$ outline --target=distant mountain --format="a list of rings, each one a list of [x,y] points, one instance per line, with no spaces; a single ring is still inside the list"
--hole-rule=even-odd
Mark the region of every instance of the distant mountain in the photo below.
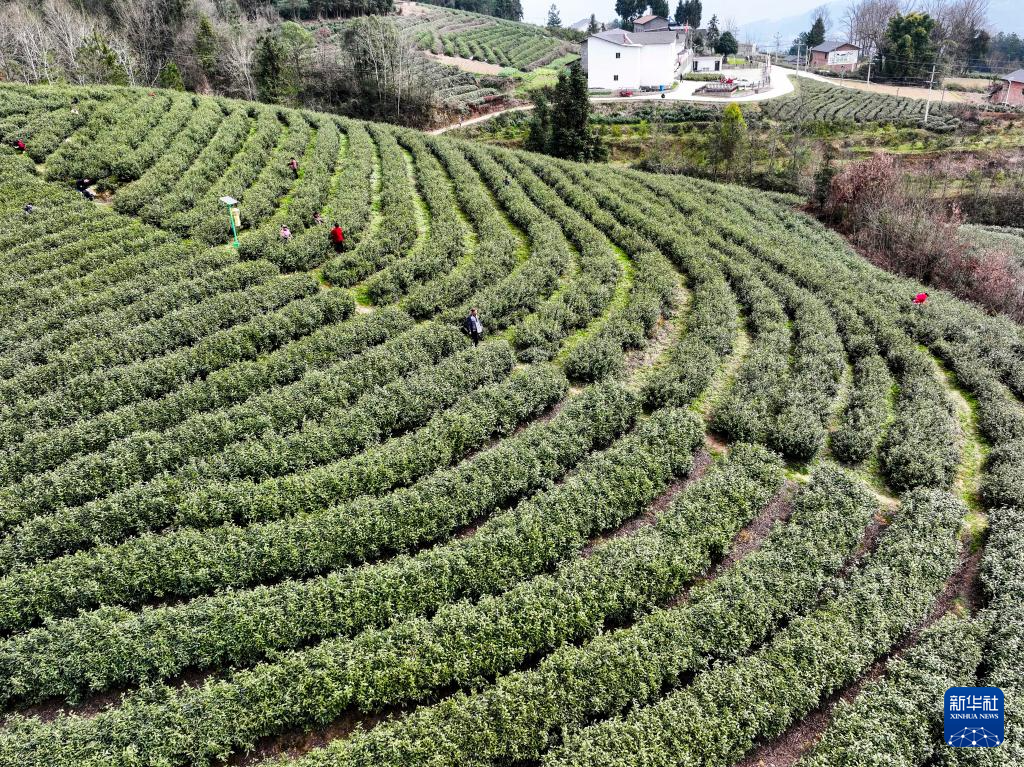
[[[802,13],[775,19],[762,19],[738,25],[740,32],[738,39],[742,42],[756,42],[762,50],[774,50],[776,33],[781,35],[783,50],[788,49],[795,37],[801,32],[808,31],[814,20],[812,9]],[[845,36],[841,20],[847,3],[842,0],[836,0],[828,5],[832,19],[831,27],[828,31],[828,37],[838,38]]]
[[[762,50],[773,50],[775,42],[775,35],[780,33],[784,48],[788,48],[792,41],[800,32],[808,30],[813,22],[813,9],[802,13],[774,19],[762,19],[739,25],[740,32],[739,40],[757,42]],[[1017,33],[1024,36],[1024,16],[1021,12],[1021,0],[990,0],[988,17],[991,29],[995,32]],[[845,34],[842,18],[848,3],[843,0],[836,0],[828,4],[833,22],[827,36],[834,39],[844,38]]]

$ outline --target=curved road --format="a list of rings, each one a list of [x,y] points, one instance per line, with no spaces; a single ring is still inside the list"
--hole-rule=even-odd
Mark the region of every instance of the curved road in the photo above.
[[[664,92],[665,99],[660,92],[641,93],[630,97],[611,96],[607,97],[594,97],[590,100],[595,103],[623,101],[633,102],[647,100],[702,102],[706,103],[753,102],[762,101],[790,93],[795,89],[788,75],[799,74],[791,70],[773,66],[771,72],[772,87],[757,93],[749,93],[742,96],[727,98],[697,95],[693,93],[705,83],[697,81],[681,81],[675,89]],[[510,107],[430,131],[431,134],[440,134],[456,128],[472,125],[489,120],[501,114],[516,111],[527,111],[533,109],[531,104]],[[729,70],[727,74],[754,80],[760,78],[760,69]]]
[[[701,102],[706,103],[746,103],[762,101],[793,93],[794,87],[791,76],[812,79],[839,87],[916,99],[926,99],[929,95],[927,88],[898,87],[851,80],[842,80],[772,65],[771,70],[771,87],[763,91],[730,98],[702,96],[694,92],[705,83],[694,81],[681,81],[675,89],[664,92],[664,100],[660,92],[642,93],[629,97],[592,97],[591,101],[595,103],[622,101],[640,101],[647,100]],[[504,113],[514,111],[526,111],[532,109],[532,105],[519,105],[467,120],[460,124],[456,124],[437,129],[430,133],[438,134],[456,128],[485,121]],[[944,95],[939,89],[931,91],[931,98],[936,101],[971,101],[970,94],[945,91]],[[760,77],[760,69],[746,70],[728,70],[725,74],[755,80]]]

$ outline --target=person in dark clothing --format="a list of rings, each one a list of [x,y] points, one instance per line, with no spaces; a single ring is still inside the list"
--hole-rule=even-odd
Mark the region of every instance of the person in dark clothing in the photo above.
[[[34,211],[34,205],[28,202],[23,209],[26,216],[31,215]]]
[[[340,224],[335,222],[329,233],[329,241],[336,252],[341,252],[344,245],[344,234]]]
[[[478,345],[483,335],[484,330],[478,315],[478,309],[472,308],[469,315],[465,318],[464,325],[465,330],[473,340],[474,346]]]
[[[91,180],[87,178],[81,178],[76,183],[76,189],[88,200],[92,201],[95,197],[94,193],[89,188]]]
[[[293,174],[293,177],[297,179],[299,174],[299,166],[297,160],[293,157],[291,157],[288,165],[291,170]]]

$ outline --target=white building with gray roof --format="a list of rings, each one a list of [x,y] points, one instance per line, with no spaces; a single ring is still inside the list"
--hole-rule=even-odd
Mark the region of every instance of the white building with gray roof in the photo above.
[[[663,87],[667,90],[677,78],[681,67],[686,65],[688,58],[685,32],[673,30],[645,31],[628,31],[620,29],[613,29],[590,36],[582,46],[582,65],[588,76],[588,86],[593,89],[632,90]]]

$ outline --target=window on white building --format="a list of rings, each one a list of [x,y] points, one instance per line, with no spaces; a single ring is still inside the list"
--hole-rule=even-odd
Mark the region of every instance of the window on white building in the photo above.
[[[616,52],[615,54],[615,58],[618,59],[622,58],[621,57],[621,52]]]
[[[618,81],[619,77],[617,74],[612,76],[614,81]]]

